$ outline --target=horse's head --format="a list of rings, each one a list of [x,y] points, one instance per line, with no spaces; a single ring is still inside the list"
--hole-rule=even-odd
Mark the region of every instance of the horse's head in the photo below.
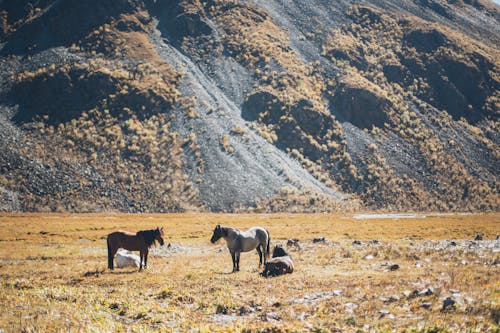
[[[216,242],[222,237],[227,236],[227,232],[224,228],[219,225],[217,225],[214,230],[213,233],[211,240],[211,243],[215,243]]]
[[[164,233],[163,231],[163,227],[161,228],[156,228],[154,232],[154,240],[159,242],[161,247],[162,246],[164,245],[163,235]]]
[[[274,258],[279,257],[288,256],[288,254],[286,252],[280,244],[277,244],[274,249],[272,257]]]

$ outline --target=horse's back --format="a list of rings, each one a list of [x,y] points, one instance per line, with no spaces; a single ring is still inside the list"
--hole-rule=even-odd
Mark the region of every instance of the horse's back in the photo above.
[[[263,227],[258,226],[249,229],[248,232],[255,236],[261,243],[267,243],[269,236],[267,229],[266,229]]]
[[[262,227],[254,227],[244,232],[240,232],[242,251],[245,252],[250,251],[254,249],[260,245],[266,245],[268,241],[268,234],[266,229]]]
[[[268,234],[267,229],[263,228],[265,227],[255,226],[257,227],[253,227],[247,230],[247,232],[252,234],[253,235],[259,236],[263,235],[267,237]]]
[[[108,234],[107,240],[108,244],[109,244],[116,248],[124,248],[128,250],[140,250],[141,247],[138,241],[136,233],[129,232],[127,231],[119,230]]]

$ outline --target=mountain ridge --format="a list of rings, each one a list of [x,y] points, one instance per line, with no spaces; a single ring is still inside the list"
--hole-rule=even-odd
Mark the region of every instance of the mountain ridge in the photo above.
[[[0,210],[98,211],[114,210],[135,212],[203,210],[220,211],[288,211],[297,212],[377,209],[388,210],[498,210],[498,119],[499,107],[498,6],[484,1],[374,1],[368,5],[361,1],[281,1],[179,0],[170,2],[121,0],[108,5],[93,1],[85,2],[46,0],[15,5],[0,2],[2,16],[0,74],[0,151]]]

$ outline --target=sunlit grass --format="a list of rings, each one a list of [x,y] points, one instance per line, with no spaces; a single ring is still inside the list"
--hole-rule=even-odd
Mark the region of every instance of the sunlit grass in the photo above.
[[[472,250],[462,246],[434,249],[425,242],[443,240],[472,240],[478,232],[491,241],[500,231],[498,214],[466,215],[430,215],[426,218],[393,220],[387,219],[354,220],[351,216],[317,214],[313,215],[234,215],[216,214],[138,215],[98,214],[82,215],[5,214],[0,216],[1,301],[0,328],[7,332],[32,331],[246,331],[370,331],[405,330],[425,331],[434,328],[443,331],[483,331],[497,329],[500,287],[498,265],[491,264],[499,260],[498,243],[491,249]],[[209,241],[213,227],[218,223],[245,229],[258,224],[270,230],[273,243],[284,243],[290,237],[300,238],[302,250],[290,250],[295,262],[296,270],[293,274],[271,279],[260,278],[257,252],[243,253],[241,259],[241,273],[231,274],[231,259],[222,241],[212,246]],[[105,236],[115,229],[139,230],[163,226],[166,232],[165,241],[171,248],[154,249],[150,255],[148,271],[140,272],[131,268],[107,271]],[[460,303],[452,311],[442,312],[442,299],[451,295]],[[429,287],[435,288],[432,295],[414,297],[408,294]],[[321,236],[327,238],[327,243],[312,244],[312,238]],[[388,265],[394,263],[401,267],[391,272]],[[363,245],[353,245],[353,240],[360,240]],[[430,303],[429,310],[422,307],[424,302]],[[370,244],[369,240],[379,240],[378,244]]]

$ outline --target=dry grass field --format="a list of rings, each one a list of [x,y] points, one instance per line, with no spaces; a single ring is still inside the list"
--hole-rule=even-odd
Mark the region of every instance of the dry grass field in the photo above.
[[[88,215],[64,214],[0,214],[0,303],[0,332],[118,332],[122,331],[213,332],[498,332],[500,312],[500,241],[495,239],[500,232],[500,217],[498,213],[474,215],[433,215],[385,219],[380,217],[364,219],[350,215],[225,215],[221,214],[143,215],[102,214]],[[259,225],[269,228],[273,245],[294,237],[300,239],[301,249],[288,248],[295,262],[295,272],[290,275],[266,279],[259,276],[258,256],[255,251],[241,254],[241,271],[231,275],[231,260],[223,240],[213,245],[208,241],[216,223],[243,228]],[[150,253],[148,270],[141,272],[132,268],[107,270],[105,236],[115,229],[136,230],[165,227],[165,246],[156,248]],[[312,243],[316,237],[326,237],[326,242]],[[479,232],[485,240],[472,241]]]

